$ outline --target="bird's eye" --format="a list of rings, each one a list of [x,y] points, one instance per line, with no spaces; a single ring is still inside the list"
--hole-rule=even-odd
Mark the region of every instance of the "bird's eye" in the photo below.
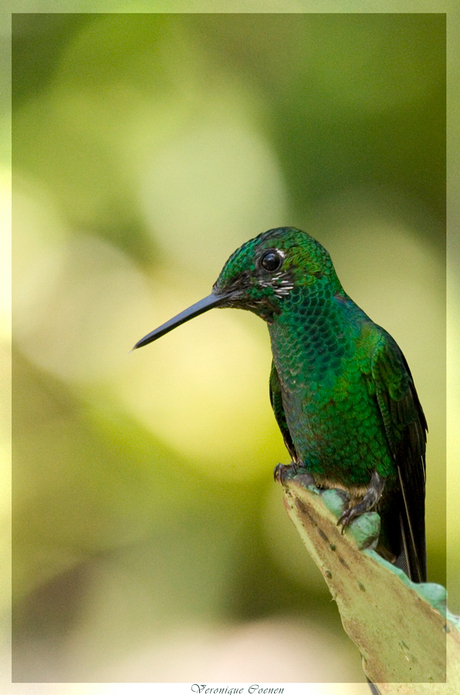
[[[283,257],[281,253],[277,250],[267,250],[262,256],[260,260],[261,265],[266,271],[273,272],[277,270],[281,267],[283,261]]]

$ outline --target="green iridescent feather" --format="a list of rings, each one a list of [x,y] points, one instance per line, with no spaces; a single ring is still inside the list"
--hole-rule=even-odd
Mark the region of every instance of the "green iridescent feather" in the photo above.
[[[273,358],[270,380],[270,397],[275,416],[292,460],[292,465],[275,468],[278,479],[299,470],[312,476],[319,488],[341,488],[349,493],[350,505],[338,521],[345,528],[355,518],[373,509],[379,512],[382,521],[378,552],[406,572],[414,582],[426,579],[426,559],[424,523],[426,422],[406,360],[393,338],[365,314],[344,291],[338,279],[328,252],[311,236],[295,228],[286,227],[270,230],[247,242],[231,255],[221,272],[210,295],[153,331],[136,344],[136,348],[147,344],[188,320],[216,306],[250,310],[266,321],[269,329]]]
[[[224,305],[251,310],[267,321],[271,340],[273,363],[270,381],[270,394],[275,416],[293,461],[314,475],[316,484],[325,487],[341,487],[351,492],[353,500],[363,495],[375,470],[384,481],[384,492],[376,507],[382,515],[382,553],[398,562],[415,580],[422,581],[426,575],[424,517],[426,423],[406,360],[393,338],[382,328],[373,322],[345,293],[338,279],[328,252],[312,236],[294,228],[280,228],[264,233],[246,243],[228,259],[214,287],[215,294],[231,293]],[[276,271],[265,271],[259,260],[272,249],[281,255],[282,262]]]

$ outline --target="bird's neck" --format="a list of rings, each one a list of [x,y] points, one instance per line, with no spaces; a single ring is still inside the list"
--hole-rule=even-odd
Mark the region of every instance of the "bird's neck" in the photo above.
[[[282,310],[269,326],[274,362],[281,380],[296,379],[296,375],[304,374],[314,381],[320,381],[325,373],[342,360],[352,356],[364,322],[369,321],[367,317],[344,292],[308,294],[297,290],[287,297]]]

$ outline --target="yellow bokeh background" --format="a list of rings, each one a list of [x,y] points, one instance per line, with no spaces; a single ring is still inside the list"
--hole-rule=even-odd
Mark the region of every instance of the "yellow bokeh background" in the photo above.
[[[208,293],[229,253],[249,238],[274,226],[293,225],[307,230],[329,249],[346,292],[376,321],[392,333],[408,359],[429,424],[427,506],[429,580],[446,584],[446,471],[445,16],[431,14],[128,14],[15,15],[13,24],[13,680],[32,682],[161,682],[204,681],[343,682],[343,693],[366,692],[358,651],[343,633],[334,604],[282,508],[282,491],[271,480],[275,463],[289,461],[268,401],[269,341],[264,323],[246,312],[212,311],[139,351],[129,352],[139,338]],[[454,519],[447,524],[450,566],[459,568],[460,536]],[[450,607],[460,611],[460,582],[449,573]],[[1,182],[6,191],[9,173],[6,167]],[[447,330],[456,332],[455,315]],[[456,476],[448,491],[459,489]]]

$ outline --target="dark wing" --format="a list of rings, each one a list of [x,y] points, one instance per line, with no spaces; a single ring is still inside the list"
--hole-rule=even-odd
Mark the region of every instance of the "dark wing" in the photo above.
[[[275,416],[278,425],[282,434],[286,446],[293,462],[297,462],[297,456],[293,442],[288,428],[282,400],[281,386],[276,368],[272,361],[269,385],[270,393],[270,400]]]
[[[402,557],[395,563],[405,569],[412,580],[418,582],[426,581],[425,510],[425,456],[427,424],[414,384],[409,367],[403,354],[394,340],[387,332],[380,328],[382,337],[372,356],[372,375],[376,391],[376,395],[390,448],[397,466],[401,492],[400,509],[401,529],[403,548]]]

